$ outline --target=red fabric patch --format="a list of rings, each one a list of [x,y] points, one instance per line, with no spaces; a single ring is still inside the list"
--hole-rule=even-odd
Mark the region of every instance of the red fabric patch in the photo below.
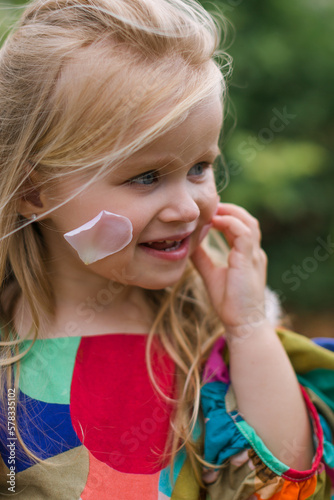
[[[146,368],[145,355],[146,335],[112,334],[82,338],[78,350],[72,378],[70,408],[72,424],[81,441],[98,460],[121,472],[137,474],[154,474],[168,465],[167,461],[161,461],[161,455],[166,445],[172,406],[161,399],[153,388]],[[173,362],[156,341],[152,363],[161,388],[169,397],[173,395],[175,366]]]
[[[289,468],[282,476],[283,478],[288,479],[292,481],[304,481],[310,478],[315,475],[318,470],[323,454],[323,440],[324,440],[322,427],[321,426],[319,417],[317,411],[315,407],[311,401],[305,389],[300,384],[300,388],[305,402],[310,415],[313,426],[313,431],[318,441],[318,444],[314,459],[313,458],[312,468],[308,470],[304,471],[299,471]]]

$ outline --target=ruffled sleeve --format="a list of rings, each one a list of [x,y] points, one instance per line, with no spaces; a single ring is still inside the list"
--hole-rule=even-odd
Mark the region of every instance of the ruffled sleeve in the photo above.
[[[273,455],[253,429],[243,418],[238,410],[226,362],[226,348],[224,339],[220,339],[215,345],[203,373],[203,386],[201,392],[201,401],[205,424],[204,458],[210,463],[224,466],[219,469],[204,470],[203,479],[207,486],[210,500],[330,500],[333,493],[334,475],[334,353],[316,345],[304,337],[282,329],[277,332],[296,372],[309,414],[313,429],[314,445],[316,450],[310,471],[297,471],[290,468],[284,463],[295,452],[294,445],[287,443],[285,449],[279,459]]]

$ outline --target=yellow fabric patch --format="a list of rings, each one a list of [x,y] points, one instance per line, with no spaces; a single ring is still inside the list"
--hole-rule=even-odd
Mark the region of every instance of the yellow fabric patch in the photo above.
[[[302,335],[294,333],[288,330],[282,329],[278,329],[277,332],[283,345],[289,356],[291,362],[296,372],[302,374],[312,370],[321,368],[322,369],[334,370],[334,354],[330,351],[317,345],[307,338]]]
[[[85,486],[87,479],[89,467],[89,455],[88,451],[84,446],[80,446],[48,459],[29,468],[17,474],[15,480],[15,493],[8,492],[6,482],[8,469],[2,460],[0,467],[1,480],[0,495],[5,494],[9,497],[13,496],[17,500],[78,500]]]
[[[199,485],[196,479],[189,460],[187,459],[184,464],[177,479],[171,498],[171,500],[193,500],[199,498]]]

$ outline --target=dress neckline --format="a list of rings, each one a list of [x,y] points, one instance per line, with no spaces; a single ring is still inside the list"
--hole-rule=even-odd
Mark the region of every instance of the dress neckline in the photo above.
[[[45,337],[38,338],[34,341],[56,340],[73,339],[75,339],[96,338],[101,337],[122,336],[137,337],[147,337],[149,333],[138,333],[118,332],[115,332],[111,333],[103,333],[88,335],[79,335],[67,336]],[[23,339],[25,338],[19,340],[22,342],[31,342],[34,340],[30,338],[28,339]]]

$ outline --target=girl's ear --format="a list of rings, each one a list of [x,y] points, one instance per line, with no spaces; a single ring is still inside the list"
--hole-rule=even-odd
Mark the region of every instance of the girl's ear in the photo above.
[[[18,213],[19,213],[26,218],[30,219],[34,213],[38,216],[39,220],[41,220],[44,212],[48,211],[47,203],[47,199],[44,193],[43,187],[40,183],[36,183],[32,180],[32,176],[29,176],[24,183],[21,188],[21,195],[18,206]]]

